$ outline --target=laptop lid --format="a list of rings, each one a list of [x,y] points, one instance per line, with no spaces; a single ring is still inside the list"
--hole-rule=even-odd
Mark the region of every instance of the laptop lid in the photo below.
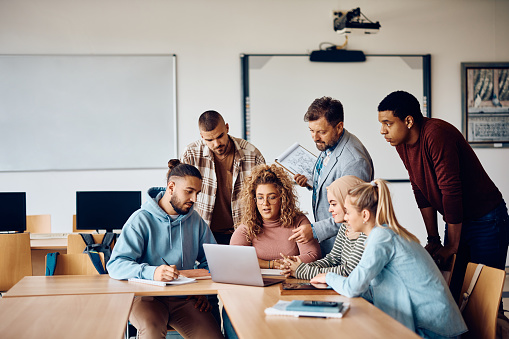
[[[261,270],[259,266],[255,248],[250,246],[220,245],[216,244],[204,244],[203,246],[211,274],[212,280],[215,282],[236,284],[258,286],[267,286],[271,284],[277,283],[285,280],[285,278],[262,278]],[[263,282],[269,280],[269,284]]]

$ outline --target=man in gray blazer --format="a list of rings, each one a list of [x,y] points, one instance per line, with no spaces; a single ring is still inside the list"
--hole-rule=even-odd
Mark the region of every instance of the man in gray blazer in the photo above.
[[[312,205],[315,222],[311,225],[302,225],[294,230],[294,234],[289,238],[299,242],[307,242],[313,238],[317,239],[320,243],[323,257],[330,252],[334,244],[339,227],[334,221],[329,211],[326,188],[335,180],[345,175],[353,175],[365,181],[373,181],[374,171],[372,160],[367,150],[356,136],[348,132],[343,125],[344,116],[343,107],[340,101],[327,97],[322,97],[312,102],[303,119],[308,122],[312,138],[321,152],[315,164],[313,176],[313,196]],[[307,187],[307,177],[297,173],[294,178],[301,187]]]

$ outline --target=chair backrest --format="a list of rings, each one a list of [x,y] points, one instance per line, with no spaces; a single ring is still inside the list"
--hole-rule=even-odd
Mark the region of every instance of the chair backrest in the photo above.
[[[72,233],[68,235],[67,242],[67,254],[82,254],[85,249],[86,245],[81,236],[79,233]],[[95,243],[102,243],[104,236],[104,234],[92,234],[92,235],[94,239]],[[113,249],[114,243],[114,241],[111,245],[112,250]]]
[[[43,215],[27,215],[26,217],[27,221],[26,225],[27,227],[27,231],[31,233],[51,233],[51,215],[47,214]]]
[[[443,270],[441,270],[441,272],[448,286],[450,286],[450,282],[452,277],[452,271],[453,273],[456,258],[456,254],[453,254],[451,257],[449,266],[447,269]]]
[[[91,233],[96,231],[94,230],[79,230],[75,227],[77,227],[76,215],[74,213],[73,218],[73,232],[76,233]]]
[[[32,274],[31,252],[30,243],[30,233],[16,233],[14,234],[0,234],[0,291],[7,291],[25,276],[31,276]]]
[[[502,270],[486,266],[484,266],[480,274],[469,298],[468,303],[463,312],[463,317],[469,330],[466,334],[462,335],[462,338],[495,338],[496,334],[496,328],[497,316],[501,298],[506,272]],[[467,269],[465,275],[459,304],[461,305],[463,294],[467,291],[475,271],[477,264],[472,263],[468,263]]]
[[[88,255],[83,253],[77,254],[61,254],[57,256],[57,260],[54,275],[99,275]],[[99,254],[104,268],[104,255],[101,253]]]

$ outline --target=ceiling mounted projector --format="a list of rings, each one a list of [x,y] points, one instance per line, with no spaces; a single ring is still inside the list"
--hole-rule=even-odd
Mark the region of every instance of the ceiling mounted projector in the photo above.
[[[356,8],[348,12],[334,12],[335,17],[334,19],[333,26],[334,30],[340,34],[345,34],[352,33],[353,30],[364,30],[364,34],[373,34],[378,32],[381,26],[379,22],[374,22],[370,20],[361,12],[360,8]],[[361,18],[361,14],[365,18],[363,19]]]

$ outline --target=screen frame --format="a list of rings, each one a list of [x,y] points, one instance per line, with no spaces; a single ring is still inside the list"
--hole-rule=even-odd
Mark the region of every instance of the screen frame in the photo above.
[[[2,218],[0,221],[0,233],[13,232],[17,233],[21,233],[25,232],[27,227],[26,216],[26,192],[0,192],[3,197],[0,200],[8,199],[8,195],[14,195],[22,200],[22,206],[18,205],[18,202],[13,202],[13,204],[6,204],[2,202],[0,208],[0,213],[2,214]],[[20,214],[17,217],[20,223],[19,227],[12,227],[8,225],[9,221],[7,217],[13,214],[7,212],[16,212]],[[19,209],[15,209],[16,206]]]

